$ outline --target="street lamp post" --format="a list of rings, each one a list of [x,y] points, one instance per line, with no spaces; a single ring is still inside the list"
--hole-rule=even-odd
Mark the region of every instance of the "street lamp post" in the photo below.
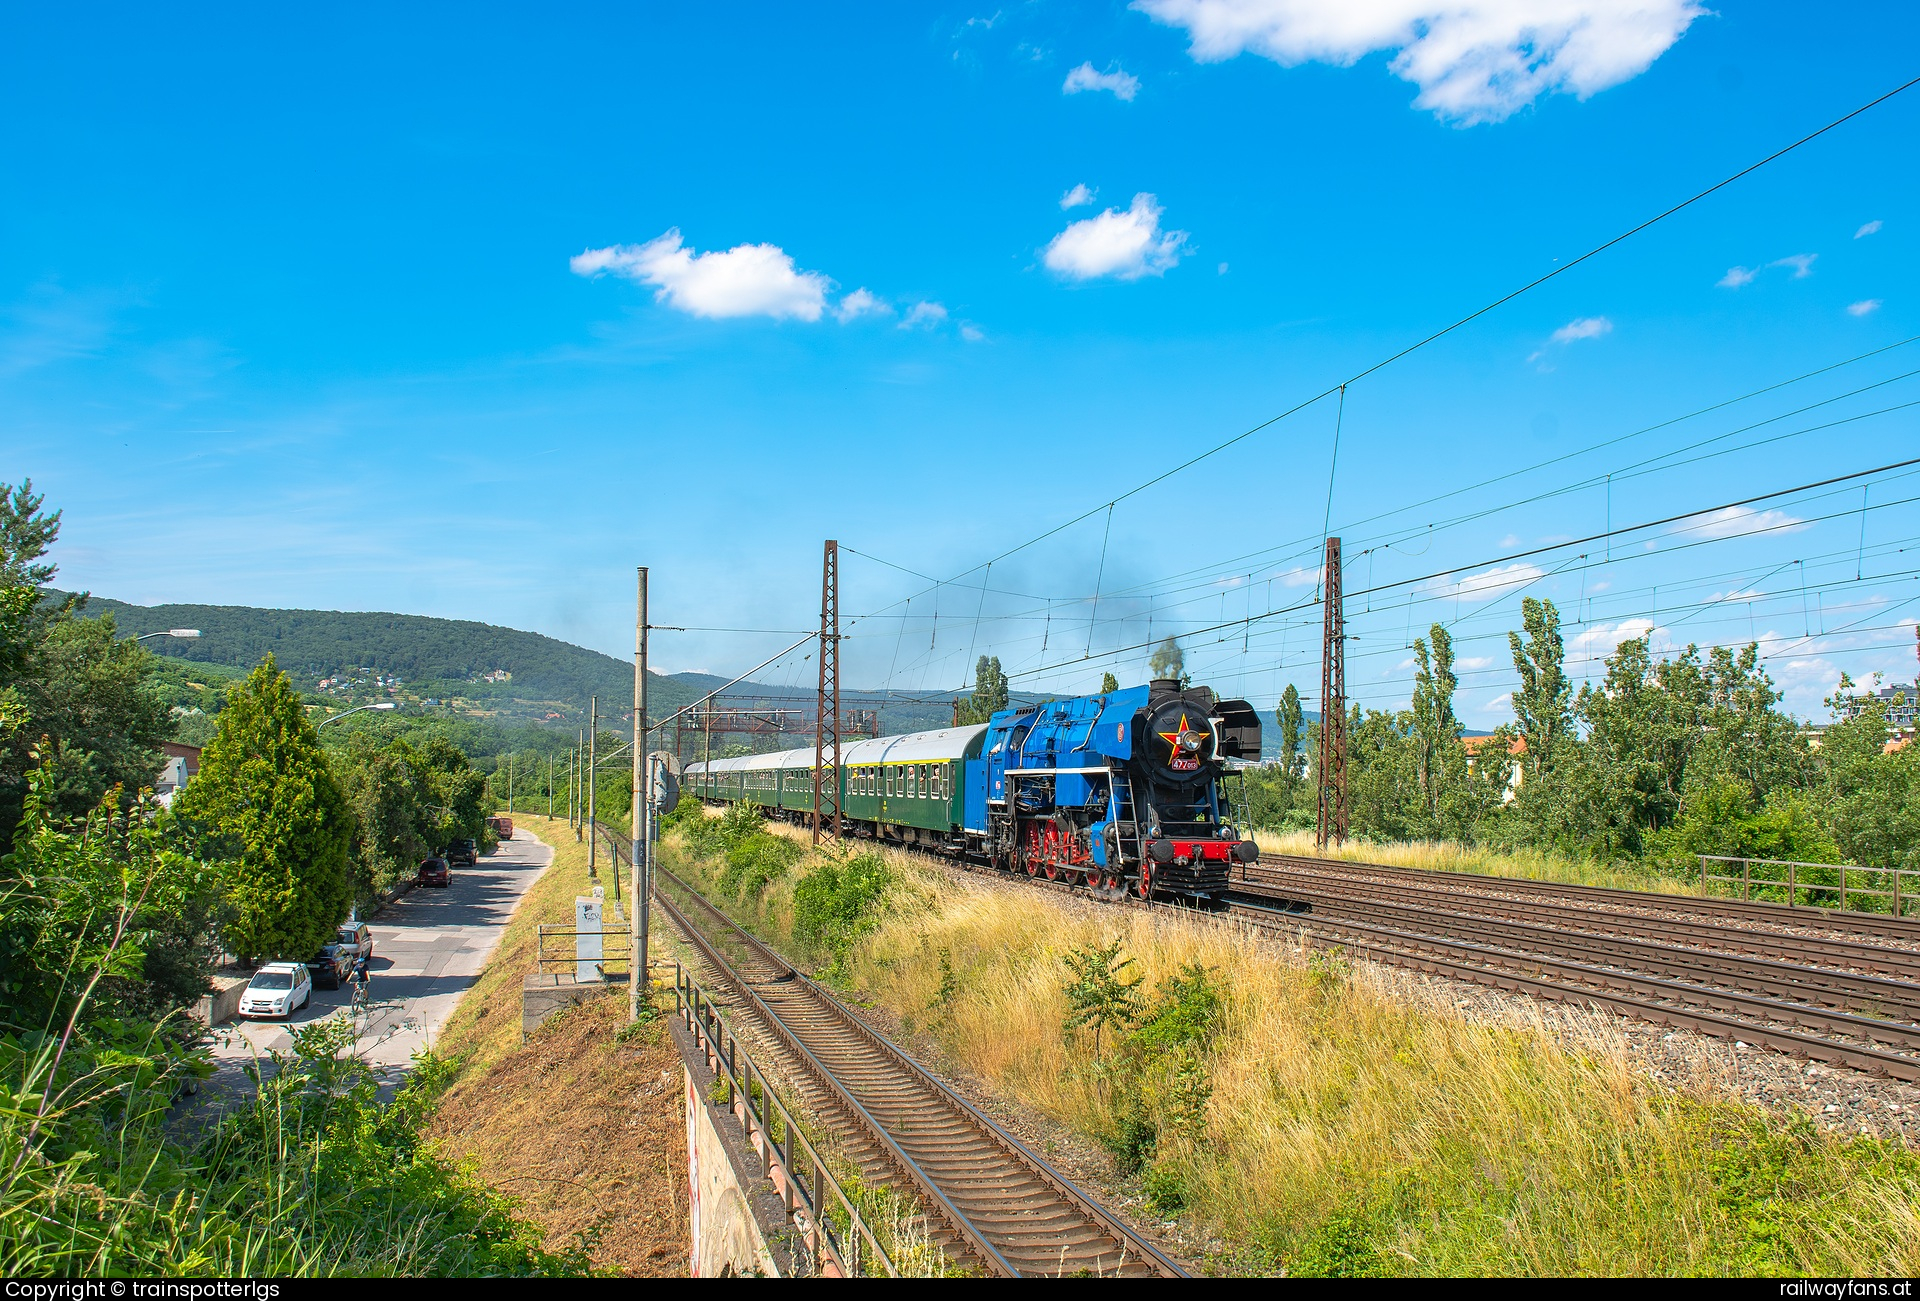
[[[316,725],[316,729],[338,721],[354,714],[367,711],[390,711],[396,708],[396,703],[389,701],[383,701],[357,707],[325,719]]]
[[[168,637],[184,639],[197,639],[203,635],[199,629],[171,629],[135,635],[131,640],[138,641],[153,637]]]

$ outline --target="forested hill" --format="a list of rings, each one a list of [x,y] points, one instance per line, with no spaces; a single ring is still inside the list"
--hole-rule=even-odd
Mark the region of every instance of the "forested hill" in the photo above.
[[[476,622],[401,614],[177,604],[144,607],[92,596],[84,612],[91,615],[112,613],[119,628],[135,634],[181,627],[199,628],[200,640],[154,639],[149,648],[173,658],[249,669],[270,653],[305,689],[305,679],[331,678],[364,667],[409,684],[476,683],[483,675],[505,671],[517,697],[583,703],[593,694],[613,705],[632,696],[633,664],[543,635]]]

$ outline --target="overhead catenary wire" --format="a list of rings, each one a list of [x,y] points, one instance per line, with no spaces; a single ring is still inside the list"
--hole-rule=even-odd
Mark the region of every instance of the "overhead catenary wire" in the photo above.
[[[1345,593],[1348,599],[1366,592],[1391,590],[1414,584],[1429,582],[1478,566],[1537,555],[1650,529],[1721,511],[1730,510],[1773,499],[1920,464],[1920,458],[1911,458],[1877,467],[1752,496],[1714,506],[1704,507],[1568,541],[1548,544],[1520,552],[1509,552],[1452,566],[1414,577],[1396,580],[1357,592]],[[1076,660],[1020,671],[1018,676],[1031,676],[1087,662],[1093,656],[1083,656]],[[1256,621],[1314,606],[1319,602],[1311,600],[1251,617]],[[1190,630],[1186,635],[1195,636],[1241,623],[1239,619]],[[1775,525],[1707,541],[1724,541],[1734,537],[1776,531],[1783,525]],[[1102,651],[1101,658],[1143,648],[1147,642]]]
[[[1486,315],[1600,255],[1900,95],[1920,84],[1920,78],[1915,76],[1612,237],[1311,396],[1101,503],[955,575],[949,582],[1010,557],[1203,462],[1450,335]]]

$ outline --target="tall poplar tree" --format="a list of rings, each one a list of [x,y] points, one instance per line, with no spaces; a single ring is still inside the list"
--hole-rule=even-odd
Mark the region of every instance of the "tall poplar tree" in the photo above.
[[[1520,688],[1513,693],[1512,704],[1527,750],[1524,763],[1529,777],[1537,776],[1550,765],[1571,734],[1571,685],[1564,672],[1564,648],[1557,609],[1552,602],[1528,597],[1523,600],[1524,644],[1519,633],[1508,633],[1515,669],[1520,677]]]
[[[347,859],[355,821],[290,681],[269,656],[230,692],[214,738],[202,754],[200,772],[175,800],[176,812],[205,828],[231,864],[225,890],[230,916],[222,938],[228,949],[245,960],[272,959],[306,960],[324,943],[347,913],[351,893]]]
[[[1289,682],[1276,709],[1276,719],[1280,732],[1280,749],[1282,770],[1289,787],[1303,775],[1305,760],[1302,751],[1303,712],[1297,687]]]
[[[1417,638],[1413,644],[1416,664],[1415,687],[1412,699],[1412,739],[1416,748],[1416,775],[1429,818],[1436,817],[1449,779],[1465,772],[1465,756],[1461,744],[1461,728],[1453,708],[1453,696],[1458,684],[1450,636],[1443,624],[1435,623],[1430,626],[1431,655],[1426,641]]]

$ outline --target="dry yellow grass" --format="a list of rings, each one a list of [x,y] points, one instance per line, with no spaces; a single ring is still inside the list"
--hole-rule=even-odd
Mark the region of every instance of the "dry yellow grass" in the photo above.
[[[1898,1144],[1824,1137],[1807,1126],[1784,1126],[1704,1083],[1682,1093],[1656,1087],[1634,1071],[1615,1022],[1597,1015],[1553,1034],[1544,1023],[1498,1026],[1460,1016],[1441,993],[1408,996],[1409,983],[1208,921],[1064,903],[1044,893],[951,880],[904,856],[886,853],[902,879],[886,914],[846,964],[855,990],[934,1038],[961,1068],[1057,1120],[1100,1138],[1116,1127],[1090,1044],[1065,1031],[1064,952],[1118,938],[1149,993],[1190,963],[1210,967],[1227,997],[1208,1062],[1212,1089],[1198,1132],[1163,1136],[1149,1173],[1160,1186],[1181,1188],[1195,1224],[1227,1242],[1222,1268],[1348,1273],[1503,1275],[1765,1273],[1910,1273],[1919,1267],[1920,1156]],[[774,940],[786,938],[791,891],[805,864],[740,909]]]
[[[1605,864],[1534,849],[1502,850],[1472,846],[1453,841],[1367,842],[1354,840],[1322,850],[1316,847],[1313,832],[1255,832],[1254,837],[1264,852],[1328,858],[1409,868],[1679,894],[1698,894],[1697,887],[1648,871],[1625,871]]]

